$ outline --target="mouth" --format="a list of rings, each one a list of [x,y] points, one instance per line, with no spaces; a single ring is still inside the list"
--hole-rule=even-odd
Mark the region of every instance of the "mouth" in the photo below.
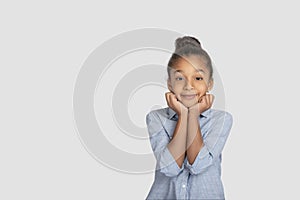
[[[180,95],[182,99],[189,100],[195,99],[194,98],[198,95],[194,94],[185,94],[183,95],[184,94]]]

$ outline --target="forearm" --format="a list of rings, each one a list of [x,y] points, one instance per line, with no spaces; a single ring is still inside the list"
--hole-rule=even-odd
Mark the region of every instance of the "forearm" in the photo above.
[[[185,156],[186,151],[187,133],[188,114],[186,113],[184,113],[179,116],[178,115],[178,120],[173,134],[173,138],[172,139],[168,145],[168,148],[170,152],[176,161],[176,162],[180,168],[181,167],[183,163]]]
[[[196,115],[192,113],[190,113],[188,114],[187,133],[187,139],[186,143],[187,151],[187,158],[189,163],[192,164],[195,160],[203,145],[203,140],[200,127],[199,121],[198,119],[199,115]]]

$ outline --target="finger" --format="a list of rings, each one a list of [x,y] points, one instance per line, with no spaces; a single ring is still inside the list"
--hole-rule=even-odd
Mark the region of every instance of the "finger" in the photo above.
[[[205,104],[207,107],[210,103],[210,97],[207,95],[206,95],[205,100]]]
[[[209,103],[212,104],[214,100],[214,95],[210,94],[209,97]]]
[[[175,95],[176,94],[171,93],[169,96],[169,100],[171,105],[174,106],[177,102],[178,101]]]
[[[168,103],[168,98],[169,92],[168,92],[166,93],[165,94],[165,98]]]
[[[211,95],[211,101],[213,104],[215,97],[214,95]]]
[[[211,95],[210,94],[206,94],[205,97],[207,103],[210,102]]]
[[[170,94],[172,93],[168,92],[166,94],[165,92],[165,97],[168,105],[170,108]]]
[[[177,99],[175,95],[175,94],[172,93],[170,96],[170,99],[175,102],[177,101]]]
[[[209,96],[210,95],[204,95],[203,98],[203,102],[206,103],[208,102]]]
[[[201,96],[198,101],[200,103],[202,103],[202,101],[205,97],[205,95],[203,96]]]
[[[206,94],[205,97],[207,103],[209,103],[211,99],[211,94]]]

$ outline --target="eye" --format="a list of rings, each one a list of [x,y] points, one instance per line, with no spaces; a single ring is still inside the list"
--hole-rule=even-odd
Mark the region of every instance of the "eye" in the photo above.
[[[203,78],[201,77],[196,77],[196,80],[203,80]]]
[[[184,79],[181,77],[177,77],[176,76],[175,80],[179,81]]]

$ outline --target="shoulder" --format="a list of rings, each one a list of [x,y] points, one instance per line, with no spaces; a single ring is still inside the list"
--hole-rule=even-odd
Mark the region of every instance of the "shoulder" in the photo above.
[[[169,117],[169,108],[168,107],[164,108],[163,108],[150,111],[146,116],[147,121],[149,118],[149,120],[155,118],[160,119],[164,119]]]
[[[168,120],[169,113],[169,109],[167,108],[163,108],[161,109],[153,110],[149,112],[146,116],[146,122],[148,129],[149,134],[152,136],[159,132],[161,130],[162,130],[165,124]]]
[[[221,110],[211,109],[210,110],[210,114],[209,112],[207,119],[208,117],[209,124],[208,122],[209,126],[207,126],[211,129],[210,134],[214,135],[214,134],[218,136],[219,137],[228,136],[232,127],[233,123],[233,118],[231,114],[229,112]]]
[[[228,112],[223,110],[211,109],[210,108],[208,115],[213,121],[216,121],[220,122],[220,121],[227,124],[231,126],[233,122],[233,118],[232,114],[231,114]]]

